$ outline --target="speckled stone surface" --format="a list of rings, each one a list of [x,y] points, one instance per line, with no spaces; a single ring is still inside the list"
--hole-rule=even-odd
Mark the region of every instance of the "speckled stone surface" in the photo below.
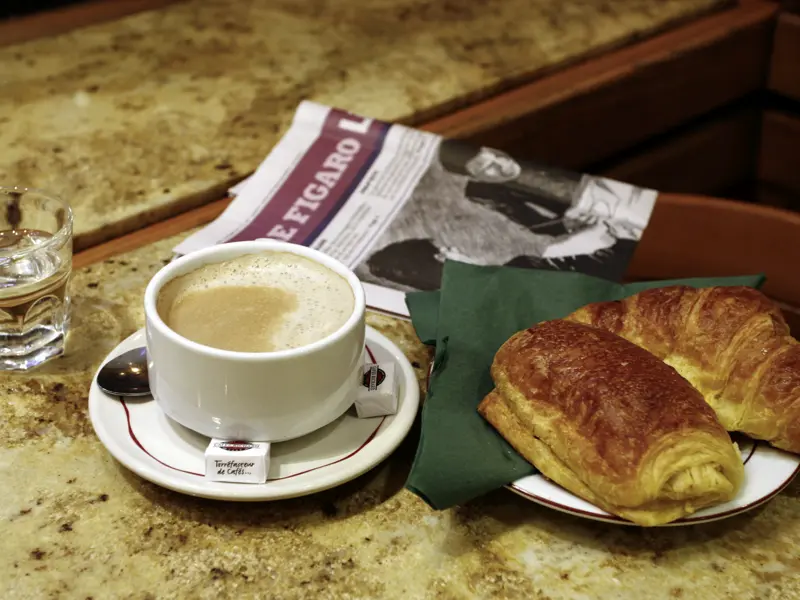
[[[378,118],[416,123],[476,101],[496,91],[533,78],[537,73],[643,36],[728,2],[721,0],[494,0],[374,0],[368,2],[308,0],[194,0],[58,36],[0,49],[0,181],[39,187],[61,194],[75,206],[77,245],[84,247],[221,196],[227,187],[253,170],[285,130],[299,101],[307,98]]]
[[[502,490],[460,507],[436,513],[403,487],[417,441],[416,432],[381,466],[351,483],[318,495],[272,503],[238,504],[196,499],[162,489],[133,475],[113,460],[95,437],[87,413],[87,393],[92,374],[109,350],[142,325],[141,297],[147,280],[169,257],[176,237],[76,272],[74,326],[67,355],[34,374],[0,378],[0,598],[281,598],[383,598],[668,599],[800,599],[800,481],[796,481],[767,505],[742,516],[707,525],[647,530],[593,523],[537,506]],[[397,342],[414,362],[421,381],[430,357],[407,323],[371,314],[369,322]]]

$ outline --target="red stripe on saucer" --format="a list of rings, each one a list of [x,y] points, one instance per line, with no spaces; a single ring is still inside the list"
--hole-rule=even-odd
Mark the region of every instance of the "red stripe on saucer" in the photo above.
[[[366,447],[375,437],[386,419],[384,415],[376,427],[362,444],[351,453],[334,461],[293,474],[277,478],[269,479],[266,481],[275,481],[287,479],[299,476],[340,463],[353,457]],[[175,467],[159,459],[145,448],[136,435],[133,429],[130,412],[124,399],[120,397],[120,402],[125,412],[129,436],[136,446],[148,456],[163,466],[176,471],[195,476],[204,477],[204,474],[189,471]],[[372,362],[376,362],[375,357],[369,346],[365,346],[366,350],[369,355]]]

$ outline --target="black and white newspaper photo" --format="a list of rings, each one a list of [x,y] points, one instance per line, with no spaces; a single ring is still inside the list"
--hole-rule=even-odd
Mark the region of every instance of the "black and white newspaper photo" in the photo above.
[[[230,191],[236,198],[214,222],[185,239],[174,250],[181,254],[214,244],[265,237],[310,246],[340,260],[372,288],[389,289],[398,292],[438,289],[445,260],[457,260],[465,263],[579,272],[612,280],[621,280],[653,210],[657,192],[616,181],[519,160],[497,149],[475,146],[400,125],[393,125],[311,102],[302,102],[291,127],[254,173]]]
[[[570,172],[520,161],[496,149],[475,147],[459,141],[441,140],[436,157],[408,200],[390,225],[376,241],[368,258],[357,267],[356,272],[364,281],[406,291],[435,289],[439,287],[443,262],[448,259],[483,265],[501,265],[556,270],[570,270],[614,280],[621,278],[646,225],[655,201],[655,192],[604,178]]]

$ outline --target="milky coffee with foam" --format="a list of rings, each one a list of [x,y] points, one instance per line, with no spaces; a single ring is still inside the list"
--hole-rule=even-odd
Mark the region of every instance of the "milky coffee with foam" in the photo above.
[[[354,312],[355,298],[348,281],[330,269],[308,258],[287,252],[269,251],[241,256],[223,262],[205,265],[166,283],[157,296],[157,309],[161,318],[171,329],[189,340],[219,349],[243,352],[272,352],[305,346],[322,339],[337,331]]]

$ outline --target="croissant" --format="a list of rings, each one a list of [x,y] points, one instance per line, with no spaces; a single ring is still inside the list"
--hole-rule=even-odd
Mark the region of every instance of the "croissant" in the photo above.
[[[514,334],[497,352],[490,370],[496,387],[482,400],[477,411],[527,460],[554,482],[603,509],[644,526],[660,525],[682,517],[704,506],[726,501],[736,494],[744,475],[740,453],[699,393],[672,369],[648,352],[607,331],[557,319]]]
[[[759,291],[748,287],[714,287],[698,289],[685,286],[672,286],[647,290],[619,301],[590,304],[569,315],[566,319],[598,327],[619,335],[649,351],[673,367],[700,392],[728,431],[738,431],[788,451],[800,453],[800,345],[791,335],[779,308]]]

